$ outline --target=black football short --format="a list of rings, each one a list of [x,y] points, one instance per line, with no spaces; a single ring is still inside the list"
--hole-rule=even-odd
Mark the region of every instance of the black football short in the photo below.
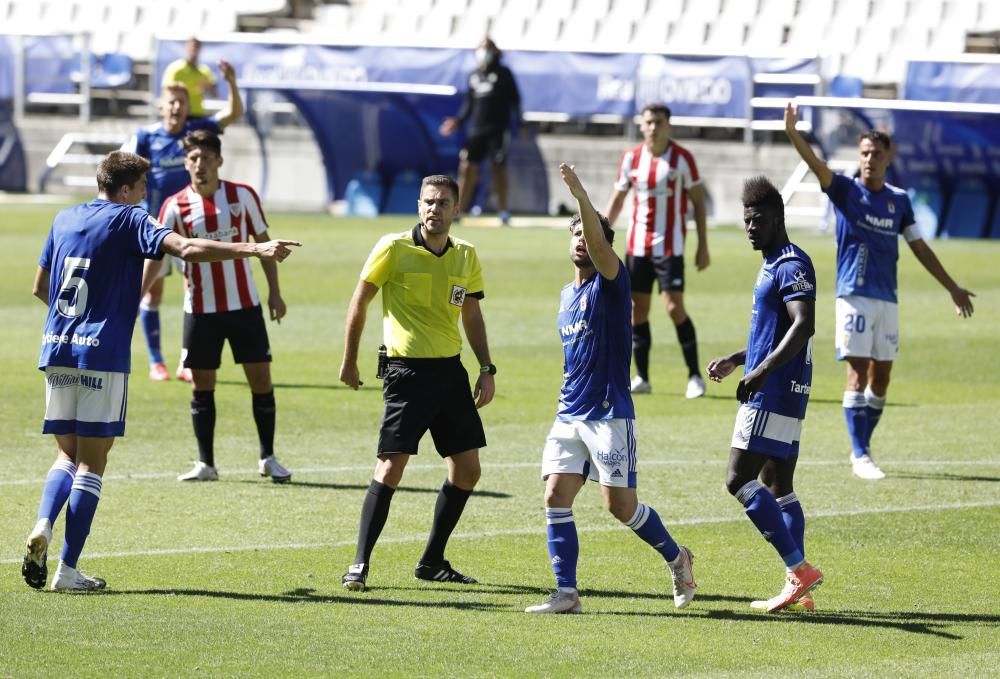
[[[185,351],[184,367],[192,369],[213,370],[220,368],[223,346],[227,339],[236,364],[267,362],[272,361],[268,337],[261,306],[255,307],[233,311],[194,314],[185,312],[184,321],[183,344]]]
[[[479,163],[486,159],[498,165],[504,165],[507,160],[510,138],[509,130],[499,132],[482,134],[469,137],[463,149],[463,157],[470,162]]]
[[[384,379],[383,392],[385,408],[380,429],[378,453],[417,453],[420,439],[429,428],[438,454],[443,457],[486,446],[485,434],[473,397],[468,375],[458,356],[449,358],[427,358],[421,359],[391,358]]]
[[[626,265],[631,278],[633,292],[651,294],[654,279],[658,282],[659,292],[671,291],[684,292],[684,270],[685,266],[683,256],[660,256],[656,257],[636,256],[628,255],[626,259]]]

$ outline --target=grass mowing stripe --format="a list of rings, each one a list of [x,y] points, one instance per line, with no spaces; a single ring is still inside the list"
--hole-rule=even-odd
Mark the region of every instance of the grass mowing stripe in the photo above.
[[[343,547],[355,545],[355,539],[320,543],[296,543],[276,545],[253,545],[218,547],[197,547],[151,550],[137,552],[87,553],[87,559],[142,557],[183,554],[294,550]],[[807,514],[807,519],[825,518],[918,511],[947,511],[1000,506],[1000,501],[968,502],[937,505],[918,505],[902,507],[848,510],[816,511]],[[544,524],[540,522],[539,526],[526,529],[512,529],[485,531],[470,533],[455,533],[450,539],[478,539],[505,536],[529,535],[543,532]],[[742,515],[721,517],[705,517],[671,520],[668,527],[742,522],[746,520]],[[394,543],[409,543],[427,540],[426,534],[415,534],[406,536],[384,537],[379,540],[379,544]],[[579,533],[603,533],[624,530],[621,525],[610,525],[602,527],[578,527]],[[10,564],[21,563],[22,558],[0,560],[0,564]]]

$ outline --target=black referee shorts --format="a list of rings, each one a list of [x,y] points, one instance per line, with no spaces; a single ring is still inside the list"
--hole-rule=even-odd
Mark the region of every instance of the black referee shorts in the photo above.
[[[658,282],[659,292],[672,291],[683,292],[685,285],[684,273],[685,265],[683,256],[661,256],[653,257],[628,255],[626,259],[626,266],[629,272],[634,292],[651,294],[654,280]]]
[[[261,306],[231,311],[198,314],[184,313],[183,345],[186,350],[184,368],[204,370],[215,370],[220,367],[223,345],[228,340],[236,364],[267,362],[272,361],[268,337]]]
[[[417,454],[419,441],[426,431],[430,430],[437,451],[442,458],[486,446],[485,434],[473,397],[468,375],[458,356],[447,358],[391,358],[384,379],[383,391],[385,407],[379,435],[378,454],[391,453]]]

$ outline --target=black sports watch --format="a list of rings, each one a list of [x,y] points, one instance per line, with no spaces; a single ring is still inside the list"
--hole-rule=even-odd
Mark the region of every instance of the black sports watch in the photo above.
[[[490,364],[484,365],[480,367],[480,374],[484,374],[495,375],[497,371],[497,367],[491,363]]]

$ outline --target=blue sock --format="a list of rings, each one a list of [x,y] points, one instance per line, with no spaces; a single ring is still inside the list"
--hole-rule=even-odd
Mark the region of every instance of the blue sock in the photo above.
[[[69,498],[66,522],[66,530],[61,559],[67,566],[75,569],[80,555],[90,531],[93,520],[101,494],[102,484],[101,476],[88,472],[77,471]]]
[[[667,562],[673,562],[679,554],[679,548],[663,524],[657,512],[652,508],[640,503],[635,513],[631,519],[624,523],[630,528],[644,541],[660,553]]]
[[[53,525],[70,495],[74,477],[77,471],[75,463],[59,457],[50,469],[46,478],[38,511],[38,519],[47,518]]]
[[[561,589],[576,589],[577,583],[577,566],[579,555],[579,544],[577,532],[571,508],[546,508],[546,515],[548,546],[552,566],[556,579],[557,587]]]
[[[151,306],[144,303],[140,307],[140,316],[151,364],[164,362],[160,341],[160,319],[158,306]]]
[[[844,391],[843,406],[849,435],[851,442],[853,456],[857,458],[867,453],[867,443],[869,439],[869,429],[868,416],[864,394],[856,391]]]
[[[867,387],[864,393],[868,426],[866,446],[870,448],[870,443],[873,432],[881,418],[886,401],[885,397],[880,398],[874,394],[870,387]]]
[[[793,492],[776,500],[782,512],[782,517],[787,528],[803,557],[805,557],[804,538],[805,520],[803,510],[795,492]]]
[[[744,505],[746,514],[768,542],[775,548],[788,568],[792,568],[804,561],[804,557],[791,533],[785,524],[781,509],[773,496],[757,480],[746,483],[737,493],[735,498]]]

